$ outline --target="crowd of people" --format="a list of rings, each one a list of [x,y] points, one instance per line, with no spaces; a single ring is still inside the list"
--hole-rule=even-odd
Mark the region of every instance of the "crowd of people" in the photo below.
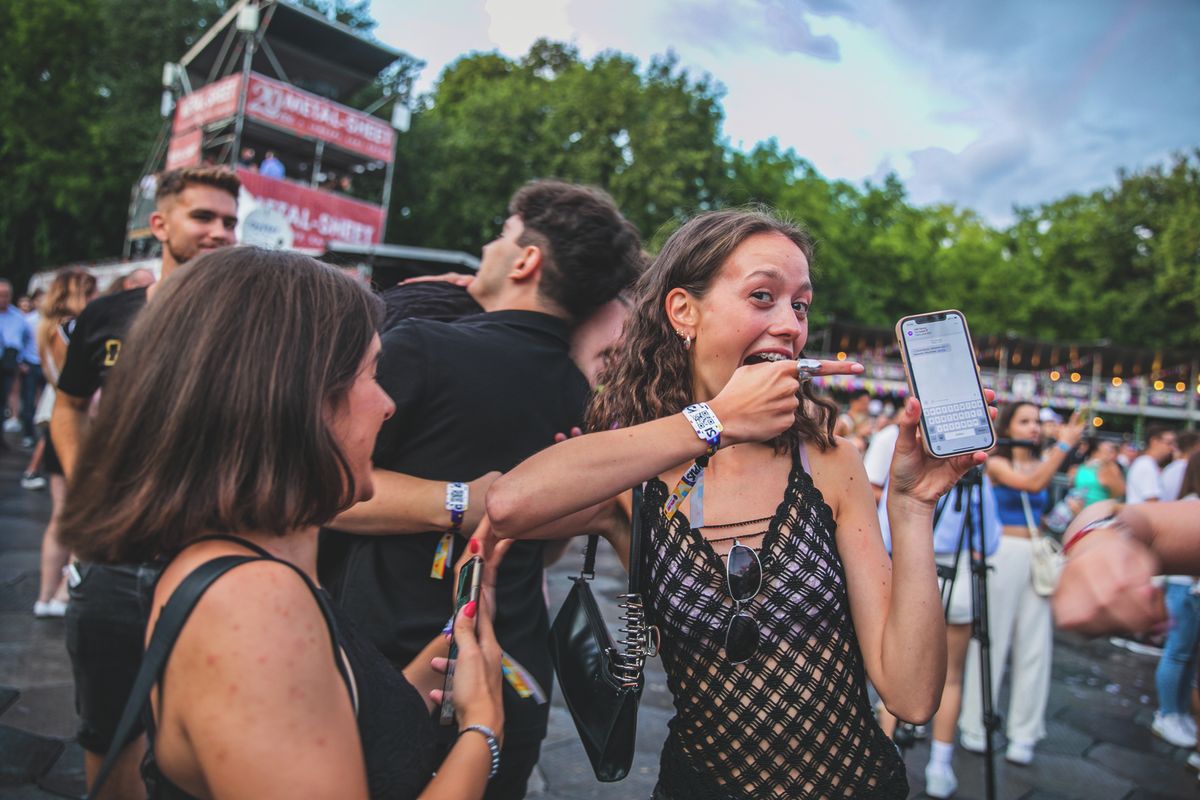
[[[984,714],[980,647],[971,641],[970,560],[982,549],[988,564],[987,591],[991,697],[997,697],[1001,678],[1008,673],[1010,705],[998,718],[1004,720],[1007,761],[1021,765],[1032,763],[1036,743],[1046,735],[1045,713],[1050,687],[1053,624],[1050,598],[1037,590],[1033,574],[1033,552],[1037,538],[1058,533],[1085,510],[1120,501],[1126,506],[1200,498],[1200,436],[1194,431],[1175,431],[1159,424],[1146,427],[1144,447],[1136,448],[1114,438],[1083,435],[1087,426],[1078,413],[1065,420],[1055,409],[1018,401],[1002,406],[995,426],[999,444],[989,454],[977,497],[983,531],[976,541],[962,536],[963,514],[947,507],[934,532],[935,553],[942,566],[958,565],[945,590],[949,660],[944,695],[933,722],[930,760],[926,769],[926,793],[933,797],[952,797],[958,782],[951,766],[955,737],[970,752],[985,753],[990,725]],[[1161,654],[1155,676],[1159,706],[1151,726],[1154,733],[1173,745],[1195,750],[1197,743],[1192,697],[1197,681],[1197,645],[1200,638],[1200,596],[1192,592],[1197,580],[1191,575],[1159,576],[1170,624],[1160,646],[1114,638],[1138,652]],[[896,432],[885,411],[872,414],[868,405],[884,403],[860,389],[849,393],[847,410],[840,419],[848,436],[859,437],[865,447],[865,470],[878,498],[885,495]],[[1200,754],[1192,753],[1188,763],[1200,770]],[[888,728],[895,724],[884,715]]]
[[[540,756],[553,680],[543,571],[579,533],[603,534],[628,569],[634,518],[646,536],[637,571],[675,707],[653,798],[907,797],[905,766],[889,736],[897,720],[934,723],[926,792],[952,796],[955,730],[966,749],[983,750],[992,725],[983,715],[968,573],[976,557],[991,559],[992,680],[1011,662],[1006,757],[1027,765],[1044,730],[1053,633],[1050,599],[1033,588],[1031,556],[1043,519],[1063,502],[1078,524],[1122,496],[1131,504],[1196,494],[1200,481],[1196,435],[1151,428],[1144,454],[1125,466],[1114,442],[1083,438],[1084,423],[1020,401],[998,410],[996,451],[936,460],[920,445],[920,402],[852,393],[847,410],[815,391],[801,369],[814,289],[809,235],[764,208],[705,212],[685,222],[650,262],[637,231],[603,191],[546,179],[519,187],[474,276],[433,276],[375,294],[355,278],[306,256],[234,246],[239,184],[232,171],[204,166],[159,175],[150,229],[162,245],[161,276],[131,275],[103,297],[85,270],[62,269],[41,299],[39,320],[10,314],[11,288],[0,281],[0,325],[7,371],[24,386],[35,362],[27,445],[37,444],[53,501],[35,615],[65,615],[89,786],[102,797],[318,796],[520,799]],[[1160,708],[1154,731],[1176,745],[1196,746],[1188,719],[1200,610],[1190,579],[1167,579],[1173,626],[1158,673]],[[480,598],[455,611],[456,571],[475,555],[486,563]],[[454,638],[454,725],[436,724]],[[1110,605],[1072,598],[1066,617],[1087,629]],[[1090,559],[1108,558],[1109,533],[1083,528]],[[818,374],[856,376],[861,364],[824,360]],[[1073,490],[1053,499],[1046,490],[1060,473]]]

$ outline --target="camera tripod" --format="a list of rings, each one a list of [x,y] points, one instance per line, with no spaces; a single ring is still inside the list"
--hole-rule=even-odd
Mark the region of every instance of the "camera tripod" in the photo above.
[[[956,485],[936,509],[933,528],[937,526],[947,505],[952,502],[956,513],[963,513],[953,565],[937,565],[938,576],[943,580],[941,591],[944,615],[948,618],[953,590],[959,563],[965,552],[970,560],[971,585],[972,637],[979,643],[980,657],[982,718],[985,732],[985,783],[987,800],[996,798],[993,733],[999,726],[999,718],[994,709],[990,654],[990,636],[988,608],[986,537],[982,512],[983,482],[982,467],[973,467],[957,481]],[[894,738],[904,757],[915,740],[915,726],[903,722],[898,724]]]

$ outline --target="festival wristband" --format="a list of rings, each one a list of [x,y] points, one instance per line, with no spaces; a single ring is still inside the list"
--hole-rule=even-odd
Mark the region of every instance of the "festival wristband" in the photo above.
[[[1079,542],[1088,535],[1097,530],[1118,526],[1120,523],[1117,519],[1115,514],[1113,514],[1093,521],[1085,525],[1072,536],[1066,543],[1063,548],[1063,553],[1066,554]]]
[[[451,554],[455,534],[459,532],[465,517],[465,513],[469,507],[469,485],[462,482],[451,482],[446,485],[445,509],[450,512],[451,523],[449,528],[441,538],[436,548],[430,574],[431,579],[443,580],[446,573],[446,566],[451,559]]]
[[[469,507],[470,494],[469,485],[462,482],[451,482],[446,485],[445,509],[451,513],[451,527],[456,530],[461,527],[465,514]]]
[[[697,458],[691,467],[683,474],[664,504],[664,515],[667,522],[671,520],[683,502],[695,487],[710,458],[720,446],[720,437],[723,427],[718,419],[707,404],[699,403],[685,408],[683,413],[697,434],[708,445],[705,454]]]
[[[706,442],[708,447],[706,454],[711,457],[719,448],[723,427],[719,420],[706,403],[698,403],[686,407],[682,412],[693,428],[700,439]]]
[[[1066,442],[1062,441],[1056,442],[1056,447],[1061,450],[1065,454],[1070,454],[1074,448]]]
[[[537,705],[544,705],[548,700],[546,693],[537,680],[528,669],[515,660],[510,654],[501,650],[501,666],[502,674],[505,680],[521,699],[532,699]]]

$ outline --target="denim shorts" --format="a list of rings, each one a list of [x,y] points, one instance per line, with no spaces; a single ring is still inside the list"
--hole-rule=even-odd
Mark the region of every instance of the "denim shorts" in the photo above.
[[[144,638],[154,586],[162,567],[156,564],[124,565],[76,564],[80,579],[69,587],[70,600],[66,617],[66,641],[75,680],[76,708],[80,718],[79,745],[89,752],[102,755],[108,753],[140,666],[144,647]],[[142,733],[140,721],[135,732]]]

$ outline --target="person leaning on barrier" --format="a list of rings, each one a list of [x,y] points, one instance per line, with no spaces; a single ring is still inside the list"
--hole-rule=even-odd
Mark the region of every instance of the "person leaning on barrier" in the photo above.
[[[222,558],[243,557],[204,590],[183,625],[153,691],[153,724],[148,727],[149,756],[142,768],[156,797],[312,797],[470,800],[480,798],[498,760],[503,724],[498,649],[489,619],[490,592],[456,617],[455,703],[461,735],[435,778],[433,710],[443,679],[427,656],[398,671],[356,629],[316,583],[317,527],[342,509],[373,494],[370,455],[377,432],[396,407],[375,380],[383,305],[355,281],[303,255],[232,247],[202,258],[194,267],[172,278],[137,322],[112,375],[81,461],[94,467],[74,481],[63,519],[70,545],[92,562],[121,564],[169,559],[155,588],[146,641],[152,649],[178,590],[196,571],[213,569]],[[439,634],[426,650],[444,668],[449,643]]]

